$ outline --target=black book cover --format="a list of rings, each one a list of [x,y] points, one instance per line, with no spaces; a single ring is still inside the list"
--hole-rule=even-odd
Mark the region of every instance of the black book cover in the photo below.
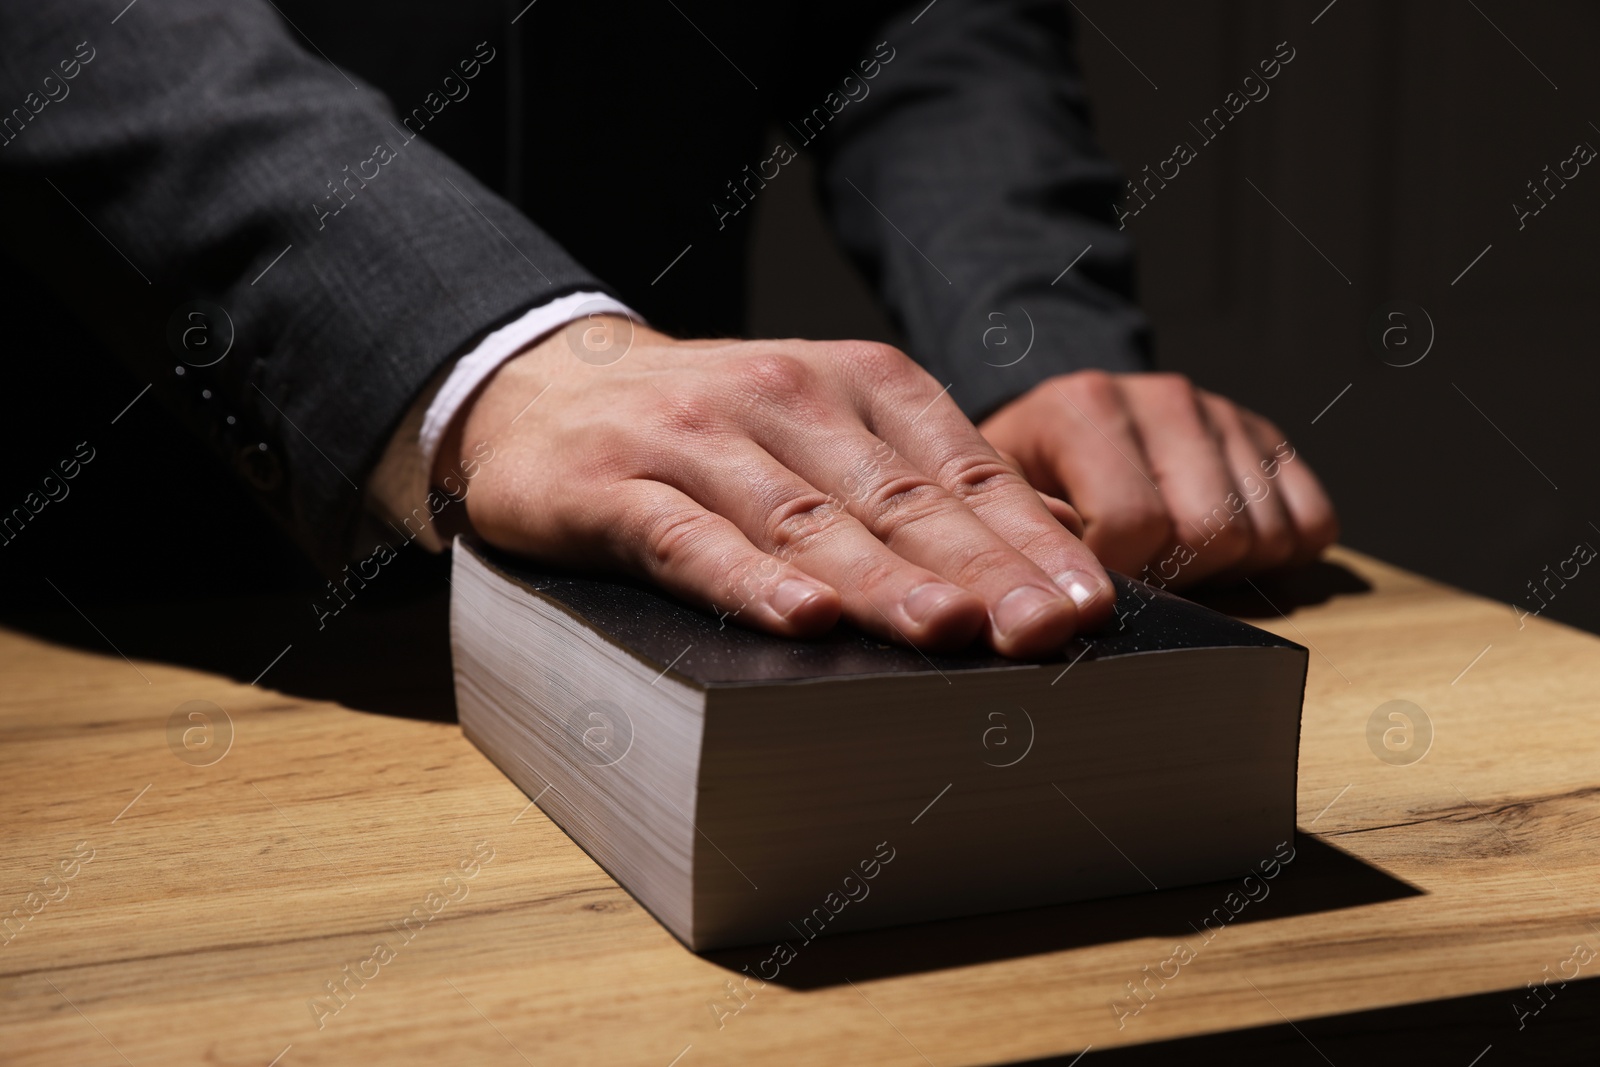
[[[977,646],[957,654],[936,654],[885,643],[852,627],[841,626],[819,639],[801,641],[766,634],[741,625],[734,616],[699,610],[642,583],[612,576],[600,578],[553,570],[475,542],[468,547],[496,571],[566,610],[652,667],[699,688],[791,682],[865,675],[940,673],[977,670],[1023,670],[1151,652],[1218,647],[1271,647],[1304,649],[1293,642],[1138,581],[1113,573],[1118,599],[1117,613],[1099,630],[1070,641],[1057,656],[1033,662],[1009,659]]]

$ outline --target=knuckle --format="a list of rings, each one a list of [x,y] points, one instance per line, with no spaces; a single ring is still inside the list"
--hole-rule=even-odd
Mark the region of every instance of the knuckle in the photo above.
[[[751,356],[742,361],[740,368],[741,382],[744,388],[760,397],[782,399],[792,398],[805,392],[813,380],[812,368],[804,359],[787,353],[764,353]]]
[[[1028,488],[1027,484],[1015,469],[997,457],[968,455],[955,458],[944,465],[939,472],[939,482],[948,487],[956,498],[967,501],[990,494]]]
[[[864,497],[863,508],[870,517],[869,526],[875,535],[886,541],[894,534],[929,518],[947,514],[952,498],[943,488],[919,475],[903,475],[887,479]]]
[[[1007,533],[1007,541],[1021,554],[1031,560],[1042,560],[1051,558],[1059,553],[1063,541],[1068,539],[1070,532],[1057,522],[1051,520],[1028,523]]]
[[[1207,418],[1207,413],[1200,397],[1188,378],[1175,372],[1157,372],[1141,376],[1140,392],[1145,404],[1153,416],[1169,421],[1187,433],[1200,433],[1214,437],[1215,430]]]
[[[853,358],[867,366],[891,372],[903,370],[913,365],[907,356],[896,347],[888,343],[871,341],[852,342],[849,346]]]
[[[1106,371],[1095,369],[1077,372],[1068,376],[1063,383],[1063,387],[1082,401],[1086,401],[1098,409],[1108,409],[1120,405],[1121,399],[1118,384],[1114,376]]]
[[[1090,433],[1123,437],[1135,433],[1135,424],[1120,382],[1116,375],[1100,370],[1089,370],[1075,373],[1066,379],[1063,392],[1075,410],[1073,421],[1085,420],[1094,428]]]
[[[920,369],[907,355],[891,344],[869,341],[839,342],[832,347],[833,359],[873,388],[901,384],[911,379]]]
[[[673,509],[648,519],[645,547],[649,563],[656,567],[663,567],[695,555],[713,535],[717,524],[710,512],[685,509]]]
[[[840,523],[848,521],[848,517],[833,497],[818,492],[797,497],[772,510],[768,520],[766,533],[769,543],[774,546],[774,554],[786,559],[805,551],[818,539],[837,529]]]
[[[881,554],[864,559],[856,565],[853,582],[862,592],[867,593],[883,589],[893,589],[899,583],[901,575],[910,565],[905,561],[888,554]]]
[[[954,577],[956,584],[969,588],[975,588],[980,581],[994,571],[1010,567],[1018,561],[1018,552],[1004,544],[994,543],[975,546],[959,556],[954,563]]]

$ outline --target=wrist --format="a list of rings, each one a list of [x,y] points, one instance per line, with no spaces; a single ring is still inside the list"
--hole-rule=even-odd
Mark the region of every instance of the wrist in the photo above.
[[[672,339],[622,314],[603,313],[572,320],[528,343],[484,378],[459,405],[441,437],[430,471],[430,486],[457,495],[464,480],[462,472],[468,466],[485,461],[480,456],[493,451],[495,437],[516,421],[570,365],[602,368],[622,359],[634,344],[646,341],[653,345],[671,343]]]

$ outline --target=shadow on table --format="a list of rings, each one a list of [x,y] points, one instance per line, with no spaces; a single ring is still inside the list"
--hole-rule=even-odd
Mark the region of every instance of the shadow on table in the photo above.
[[[1337,597],[1368,593],[1372,587],[1365,579],[1343,565],[1327,560],[1321,560],[1301,569],[1254,577],[1248,581],[1212,587],[1204,586],[1182,591],[1182,595],[1215,610],[1246,620],[1276,619],[1296,608],[1323,604]]]
[[[372,583],[335,614],[326,613],[338,604],[325,587],[303,586],[277,593],[234,596],[214,600],[85,604],[84,614],[68,609],[15,611],[0,605],[0,625],[92,653],[182,665],[249,683],[259,678],[261,687],[308,700],[331,701],[361,711],[446,722],[456,721],[450,655],[448,557],[429,556],[414,548],[388,566],[397,572]]]
[[[1203,955],[1202,936],[1195,931],[1216,908],[1227,914],[1223,899],[1239,890],[1240,881],[1227,881],[1077,903],[888,928],[791,942],[796,957],[772,981],[789,988],[812,989],[871,979],[966,966],[1112,942],[1151,937],[1182,940]],[[1422,891],[1315,837],[1296,832],[1294,861],[1283,869],[1268,896],[1247,905],[1212,936],[1226,939],[1228,927],[1367,905],[1421,895]],[[741,976],[773,954],[769,945],[706,952],[705,958]],[[1168,946],[1147,961],[1154,968],[1172,947]],[[1121,991],[1108,988],[1107,999]],[[1139,979],[1134,967],[1127,978]]]
[[[374,581],[342,608],[326,587],[301,582],[286,590],[198,601],[126,600],[83,604],[84,614],[59,605],[59,593],[49,590],[22,609],[0,604],[0,625],[91,652],[182,665],[231,678],[309,700],[330,701],[361,711],[446,722],[456,720],[449,646],[449,559],[413,549],[385,567],[381,581]],[[1278,612],[1368,590],[1366,582],[1342,566],[1322,561],[1298,572],[1254,579],[1255,589],[1250,584],[1189,592],[1193,598],[1217,610],[1247,619],[1278,618]]]
[[[1595,1021],[1600,1018],[1600,977],[1538,987],[1545,1006],[1525,987],[1158,1042],[1064,1055],[1012,1065],[1016,1067],[1157,1067],[1173,1064],[1269,1063],[1273,1067],[1350,1067],[1402,1067],[1422,1063],[1472,1067],[1551,1067],[1597,1063]],[[1147,1011],[1160,1011],[1159,1001],[1152,1001]]]

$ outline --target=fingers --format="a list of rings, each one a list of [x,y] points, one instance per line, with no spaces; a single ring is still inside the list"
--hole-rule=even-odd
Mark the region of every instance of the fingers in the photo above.
[[[1111,569],[1136,576],[1170,540],[1172,525],[1163,497],[1149,469],[1131,418],[1113,376],[1087,371],[1049,384],[1056,401],[1056,414],[1037,430],[1042,448],[1031,472],[1041,484],[1059,486],[1083,517],[1085,544]]]
[[[731,614],[745,624],[785,636],[813,637],[831,628],[841,616],[841,596],[836,590],[793,564],[757,549],[731,521],[704,508],[677,489],[651,481],[627,480],[607,487],[597,512],[606,517],[605,528],[616,538],[619,557],[631,561],[642,576],[668,589],[693,604],[709,604],[720,614]]]
[[[833,587],[841,597],[844,619],[887,640],[900,640],[920,648],[953,649],[969,644],[984,627],[987,612],[980,596],[895,552],[849,512],[838,497],[824,493],[748,439],[731,436],[720,439],[714,456],[707,449],[674,465],[668,477],[698,503],[726,518],[764,551]]]
[[[1297,535],[1281,493],[1274,493],[1262,467],[1263,451],[1244,421],[1243,411],[1225,398],[1200,390],[1199,397],[1207,421],[1220,440],[1224,461],[1232,477],[1235,495],[1227,502],[1232,506],[1247,507],[1253,536],[1249,551],[1233,568],[1243,572],[1270,570],[1284,565],[1290,561],[1297,547]]]
[[[753,501],[762,515],[747,517],[740,526],[766,525],[769,539],[803,568],[835,584],[848,599],[854,585],[877,613],[915,615],[918,596],[943,617],[955,645],[971,639],[986,622],[989,642],[1006,656],[1040,655],[1059,648],[1079,627],[1078,611],[1067,592],[953,495],[861,427],[842,422],[804,427],[794,423],[773,442],[772,467],[755,475],[740,500],[724,499],[719,507],[744,511]],[[922,626],[903,635],[915,644],[941,637],[940,629]],[[1063,535],[1036,497],[1030,492],[1032,509]],[[881,631],[883,625],[866,613],[860,623]],[[957,631],[954,624],[971,621],[979,626]]]
[[[1235,487],[1220,440],[1205,417],[1193,386],[1179,374],[1128,375],[1120,385],[1138,429],[1149,463],[1172,520],[1174,550],[1179,552],[1183,582],[1197,581],[1241,564],[1251,553],[1254,541],[1253,521]],[[1194,556],[1189,559],[1181,546]]]
[[[1203,560],[1183,560],[1184,580],[1235,565],[1270,565],[1292,540],[1294,558],[1315,553],[1337,533],[1332,511],[1316,479],[1269,424],[1171,376],[1072,375],[1046,383],[989,419],[984,431],[1018,458],[999,455],[928,375],[890,347],[860,342],[708,342],[686,346],[640,328],[630,356],[599,390],[590,366],[561,398],[531,411],[556,366],[568,366],[567,340],[541,342],[500,369],[471,404],[461,442],[500,434],[510,459],[495,463],[467,502],[473,528],[501,547],[571,562],[625,564],[693,602],[713,605],[761,628],[795,636],[820,632],[841,617],[887,639],[950,648],[983,633],[998,651],[1015,656],[1043,654],[1109,615],[1113,592],[1100,561],[1137,574],[1160,552],[1201,537]],[[1253,499],[1252,464],[1283,489],[1268,507]],[[1243,497],[1260,515],[1231,508]]]
[[[1286,562],[1291,565],[1301,565],[1314,560],[1339,537],[1339,523],[1331,500],[1305,460],[1300,457],[1279,428],[1265,418],[1240,408],[1242,420],[1262,456],[1257,467],[1267,479],[1275,481],[1284,508],[1294,531],[1295,544]]]
[[[908,469],[924,472],[977,517],[983,526],[992,531],[1046,575],[1073,599],[1079,616],[1078,630],[1097,624],[1109,616],[1115,594],[1101,564],[1091,551],[1057,519],[1024,478],[993,449],[953,402],[922,374],[927,383],[911,391],[910,403],[898,402],[892,394],[874,408],[871,418],[878,436],[894,443]],[[1021,571],[999,577],[1001,582],[1024,579]]]
[[[1051,380],[984,421],[983,434],[1013,452],[1031,482],[1041,490],[1065,495],[1085,522],[1083,540],[1109,567],[1165,585],[1186,585],[1211,576],[1245,574],[1310,560],[1337,537],[1338,527],[1330,501],[1310,470],[1273,424],[1217,395],[1198,390],[1184,377],[1171,374],[1114,375],[1088,370]]]
[[[1091,554],[1068,533],[1014,471],[1002,462],[920,368],[889,346],[853,342],[847,345],[801,345],[798,352],[776,347],[743,365],[749,392],[757,401],[734,412],[734,422],[804,484],[833,497],[847,514],[898,557],[978,594],[988,614],[988,641],[1003,654],[1018,656],[1048,653],[1110,607],[1111,586]],[[952,453],[968,453],[971,467],[986,469],[946,488],[940,479],[961,474],[955,465],[937,471],[927,457],[902,454],[896,449],[920,447],[907,431],[920,420],[919,433],[956,438]],[[963,501],[969,494],[987,512],[983,516]],[[807,362],[807,353],[825,353],[827,359]],[[994,497],[978,502],[979,490]],[[1074,595],[1087,605],[1080,613]]]

